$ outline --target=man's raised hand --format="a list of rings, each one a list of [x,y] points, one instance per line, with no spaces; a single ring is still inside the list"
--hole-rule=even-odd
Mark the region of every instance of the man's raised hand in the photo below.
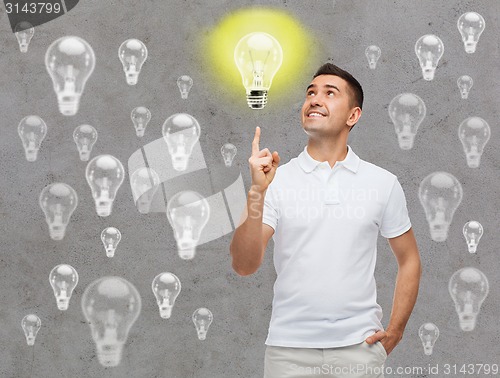
[[[260,133],[260,127],[256,127],[254,138],[252,142],[252,154],[248,161],[249,161],[251,175],[252,185],[253,188],[262,192],[265,191],[274,178],[280,159],[278,152],[274,151],[272,154],[267,147],[259,151]]]

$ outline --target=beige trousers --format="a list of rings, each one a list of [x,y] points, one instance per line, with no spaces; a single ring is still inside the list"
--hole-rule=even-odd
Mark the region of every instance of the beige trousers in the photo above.
[[[379,341],[371,345],[364,341],[358,344],[341,347],[321,349],[307,348],[298,348],[271,346],[266,346],[264,366],[264,378],[315,378],[319,377],[342,378],[384,378],[383,369],[387,354],[383,346]]]

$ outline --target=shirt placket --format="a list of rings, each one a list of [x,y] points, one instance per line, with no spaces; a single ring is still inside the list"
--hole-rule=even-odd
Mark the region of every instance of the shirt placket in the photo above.
[[[339,194],[339,190],[338,173],[339,166],[334,166],[334,167],[327,177],[325,188],[325,202],[324,200],[325,205],[333,205],[340,204]]]

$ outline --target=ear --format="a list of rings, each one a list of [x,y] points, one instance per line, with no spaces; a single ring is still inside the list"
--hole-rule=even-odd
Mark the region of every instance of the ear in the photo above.
[[[360,107],[354,107],[352,109],[348,119],[347,120],[346,124],[351,127],[355,125],[358,121],[361,116],[362,111]]]

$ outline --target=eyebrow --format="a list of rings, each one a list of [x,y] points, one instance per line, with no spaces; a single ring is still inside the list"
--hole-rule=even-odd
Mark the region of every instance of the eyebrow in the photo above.
[[[336,89],[339,93],[341,92],[338,87],[332,84],[325,84],[324,87],[329,88]],[[307,87],[306,91],[307,91],[311,88],[317,87],[316,86],[316,84],[311,84]]]

